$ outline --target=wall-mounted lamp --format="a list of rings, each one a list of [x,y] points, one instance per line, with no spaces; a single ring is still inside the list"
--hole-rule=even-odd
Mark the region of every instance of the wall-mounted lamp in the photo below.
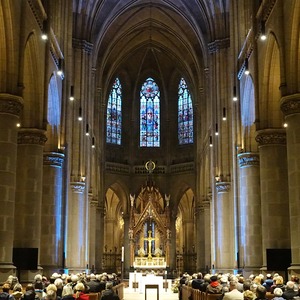
[[[47,20],[44,20],[42,26],[42,28],[41,39],[45,41],[48,40],[47,27]]]
[[[262,41],[266,40],[267,36],[266,37],[265,26],[265,21],[261,21],[261,33],[260,38]]]
[[[218,128],[218,123],[216,123],[215,130],[215,135],[218,136],[219,135]]]
[[[288,126],[289,125],[285,122],[283,125],[284,128],[287,128]]]
[[[86,130],[85,135],[88,136],[89,136],[89,124],[86,124]]]
[[[79,108],[78,121],[82,121],[83,117],[82,119],[82,109],[80,106]]]
[[[222,120],[225,121],[227,120],[226,112],[226,108],[224,106],[223,108],[223,115]]]
[[[233,101],[237,101],[238,100],[237,95],[237,90],[235,85],[233,88]]]
[[[16,127],[20,128],[18,127],[21,127],[21,125],[22,124],[18,123],[17,122]]]
[[[249,70],[248,62],[248,58],[245,58],[244,64],[245,68],[244,74],[247,75],[249,75],[250,71]]]
[[[95,148],[95,138],[93,136],[92,141],[92,148]]]
[[[72,101],[75,99],[74,96],[74,86],[72,86],[74,85],[70,86],[70,95],[69,100]]]
[[[212,136],[210,136],[209,141],[209,146],[212,147],[213,147]]]

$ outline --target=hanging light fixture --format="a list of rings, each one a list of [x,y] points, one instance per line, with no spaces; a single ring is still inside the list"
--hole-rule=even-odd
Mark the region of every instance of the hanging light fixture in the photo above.
[[[70,86],[70,95],[69,99],[70,101],[74,101],[75,97],[74,99],[74,86],[72,86],[74,85]]]
[[[93,136],[92,141],[92,148],[95,148],[95,138]]]
[[[86,124],[86,130],[85,135],[88,136],[89,136],[89,124]]]
[[[82,121],[83,117],[82,119],[82,109],[80,106],[79,108],[78,121]]]
[[[233,90],[233,101],[237,101],[238,100],[237,95],[236,85],[235,87],[234,85]]]
[[[61,77],[62,80],[64,77],[62,66],[62,60],[63,59],[59,58],[58,63],[57,75]]]
[[[210,136],[209,141],[210,141],[209,146],[212,147],[213,147],[212,136]]]
[[[244,63],[245,68],[245,72],[244,70],[245,75],[249,75],[250,71],[249,72],[248,59],[246,56]]]
[[[215,135],[218,136],[219,135],[218,128],[218,123],[216,123],[215,130]]]
[[[47,20],[44,20],[42,26],[42,28],[41,39],[45,41],[49,39],[48,38],[47,30],[48,32],[47,27]]]
[[[260,39],[263,41],[265,41],[267,37],[266,35],[265,28],[265,21],[262,20],[261,23],[261,32]]]
[[[227,108],[223,107],[223,115],[222,120],[225,121],[227,120],[226,113],[226,109]]]

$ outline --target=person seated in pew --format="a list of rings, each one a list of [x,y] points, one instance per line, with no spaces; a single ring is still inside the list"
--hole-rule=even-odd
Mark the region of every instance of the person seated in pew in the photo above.
[[[244,298],[244,294],[239,291],[238,291],[237,287],[238,281],[236,280],[231,280],[229,284],[229,292],[226,292],[224,295],[223,300],[243,300]]]
[[[201,286],[203,283],[204,282],[202,273],[200,272],[199,271],[196,275],[196,278],[192,279],[192,280],[191,284],[192,288],[200,290]]]
[[[275,288],[274,293],[273,292],[274,298],[271,300],[284,300],[284,298],[282,296],[283,292],[281,288]]]
[[[106,289],[102,292],[100,300],[120,300],[119,296],[116,294],[112,288],[113,288],[113,283],[109,281],[106,284]]]
[[[292,299],[297,296],[299,296],[298,291],[295,291],[294,288],[294,283],[293,281],[289,281],[286,283],[285,290],[282,295],[283,298],[288,300]]]
[[[89,300],[89,298],[88,294],[85,293],[85,287],[83,283],[82,282],[78,282],[75,287],[74,289],[75,291],[74,298],[77,300]]]
[[[260,285],[259,284],[256,288],[256,300],[267,300],[266,295],[266,288],[264,286]]]
[[[218,280],[218,277],[215,275],[214,275],[210,277],[210,282],[208,286],[206,288],[206,292],[212,294],[221,294],[222,292],[223,287]]]

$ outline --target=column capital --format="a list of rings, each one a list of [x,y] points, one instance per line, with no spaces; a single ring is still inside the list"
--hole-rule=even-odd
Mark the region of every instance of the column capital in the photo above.
[[[59,167],[61,168],[63,164],[65,157],[66,156],[62,153],[56,152],[44,152],[43,157],[43,163],[44,165],[48,165],[54,167]]]
[[[285,96],[281,98],[280,105],[280,107],[285,116],[291,115],[294,114],[300,114],[300,93],[296,94],[294,94]]]
[[[229,182],[218,182],[217,181],[216,186],[217,193],[225,193],[229,192],[231,187],[231,183]]]
[[[33,128],[20,128],[18,132],[18,144],[31,144],[44,146],[47,140],[47,138],[44,130]]]
[[[19,117],[22,111],[23,107],[23,102],[24,104],[22,97],[21,97],[14,95],[2,93],[0,93],[0,113],[3,114],[9,114],[14,115]]]
[[[70,182],[70,184],[71,188],[74,193],[80,193],[82,194],[84,192],[85,188],[85,182]]]
[[[261,130],[257,131],[257,134],[255,139],[258,143],[258,146],[275,145],[286,145],[286,130],[284,129],[263,129],[265,130]]]
[[[245,153],[241,153],[237,155],[239,162],[239,167],[241,168],[253,166],[259,166],[260,163],[259,158],[259,154],[257,153],[251,152],[247,152]]]
[[[81,39],[73,38],[72,40],[72,44],[73,48],[78,49],[80,49],[88,53],[89,55],[92,52],[93,48],[93,44],[85,40]]]

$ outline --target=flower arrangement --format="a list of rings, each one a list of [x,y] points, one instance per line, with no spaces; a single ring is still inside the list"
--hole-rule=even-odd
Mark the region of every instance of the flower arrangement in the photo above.
[[[174,293],[178,293],[179,289],[179,284],[180,286],[179,279],[175,279],[174,283],[172,284],[171,289],[173,292]]]

